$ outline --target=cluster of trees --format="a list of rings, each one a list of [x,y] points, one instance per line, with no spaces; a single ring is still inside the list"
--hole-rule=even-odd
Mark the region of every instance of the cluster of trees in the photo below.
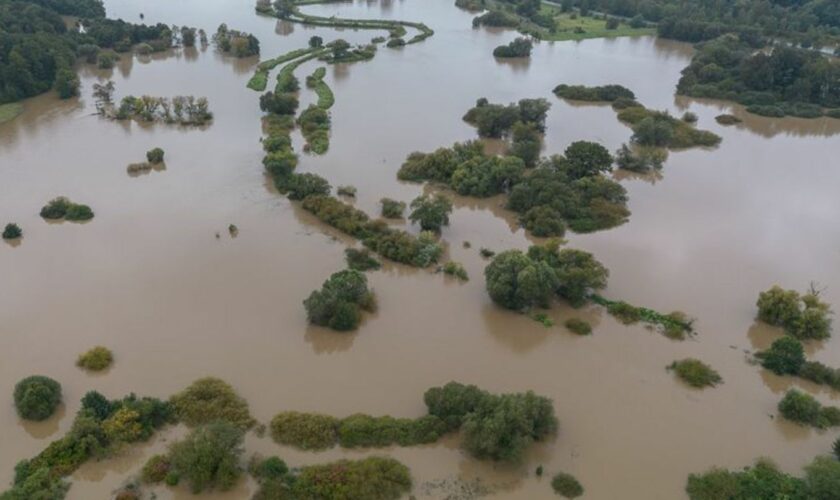
[[[48,496],[50,492],[65,491],[68,485],[60,479],[72,473],[88,459],[105,457],[126,444],[148,440],[155,431],[166,424],[174,421],[174,414],[170,404],[154,398],[138,398],[133,394],[118,400],[109,400],[96,391],[90,391],[82,398],[81,406],[69,431],[65,436],[51,443],[40,453],[31,459],[20,461],[15,468],[15,477],[12,489],[0,496],[5,499],[54,498],[64,498],[60,496]]]
[[[815,339],[819,340],[829,338],[831,334],[831,311],[830,306],[819,299],[819,292],[813,288],[803,296],[794,290],[785,290],[778,286],[774,286],[770,289],[760,293],[757,301],[758,313],[758,319],[771,325],[784,328],[786,333],[800,339]]]
[[[783,417],[797,423],[823,429],[823,428],[840,426],[840,408],[832,406],[823,406],[812,396],[795,389],[789,389],[778,405],[778,410]]]
[[[666,368],[672,370],[677,376],[692,387],[701,388],[709,386],[712,387],[722,382],[722,378],[717,371],[707,364],[695,358],[686,358],[686,359],[675,361]]]
[[[505,251],[495,256],[485,269],[486,288],[493,301],[505,308],[518,311],[539,307],[547,307],[555,296],[566,300],[574,306],[578,306],[584,303],[592,292],[606,287],[609,271],[588,252],[575,249],[560,249],[558,240],[551,240],[545,244],[531,246],[526,253],[516,250]]]
[[[362,248],[364,249],[347,248],[345,251],[345,258],[348,268],[351,269],[362,272],[379,269],[381,267],[381,263],[375,258],[373,256],[369,249]]]
[[[329,147],[329,133],[331,125],[331,119],[329,113],[324,109],[318,105],[312,104],[303,111],[298,118],[297,122],[306,141],[304,148],[305,151],[310,151],[316,154],[322,154],[326,153]]]
[[[118,120],[134,119],[147,122],[159,122],[189,126],[201,126],[210,122],[213,118],[213,114],[209,109],[209,101],[203,97],[197,98],[193,96],[176,96],[171,98],[147,96],[136,97],[130,95],[123,98],[118,107],[106,105],[100,108],[100,112],[107,117]]]
[[[55,380],[45,376],[35,375],[23,379],[16,384],[14,391],[14,403],[19,416],[25,420],[41,421],[51,417],[62,400],[61,385]]]
[[[807,361],[805,354],[803,344],[797,339],[789,336],[785,336],[773,342],[768,350],[756,353],[756,358],[760,360],[762,366],[778,375],[790,375],[799,377],[821,385],[826,385],[840,392],[840,369],[830,367],[817,361]]]
[[[547,113],[551,106],[549,102],[543,98],[531,99],[523,99],[518,102],[505,105],[489,103],[486,98],[479,98],[474,107],[467,111],[463,118],[468,123],[476,127],[480,137],[500,138],[508,134],[516,123],[533,124],[540,132],[544,132]]]
[[[725,33],[737,33],[757,40],[763,37],[782,38],[808,46],[826,44],[836,40],[840,26],[840,9],[834,0],[745,0],[738,2],[699,2],[692,0],[564,0],[564,6],[579,8],[583,14],[593,10],[618,16],[657,23],[659,36],[692,42],[713,39]]]
[[[417,197],[411,202],[410,207],[412,210],[409,216],[409,220],[413,223],[418,223],[423,231],[431,231],[437,233],[441,232],[442,226],[449,225],[449,216],[453,209],[451,200],[442,194],[438,194],[434,196],[422,195]]]
[[[790,115],[808,118],[823,116],[823,108],[840,108],[840,67],[824,55],[814,51],[778,45],[767,51],[756,51],[753,47],[736,37],[725,36],[700,45],[689,66],[684,69],[677,88],[678,93],[694,97],[718,98],[736,101],[747,106],[748,111],[765,116],[781,116]],[[840,117],[840,110],[830,114]]]
[[[339,331],[355,330],[361,321],[362,311],[373,312],[376,306],[375,296],[368,286],[366,277],[362,272],[351,269],[346,269],[333,274],[325,281],[320,290],[313,291],[303,303],[307,313],[308,320],[314,324],[327,327]]]
[[[704,473],[689,475],[686,490],[691,500],[701,500],[778,498],[828,500],[837,498],[837,485],[840,480],[840,461],[824,456],[819,456],[805,467],[805,475],[801,478],[783,472],[773,463],[767,459],[760,459],[753,466],[734,471],[715,467]]]
[[[92,209],[87,205],[74,203],[65,197],[57,197],[46,204],[40,211],[40,216],[46,219],[53,220],[84,221],[92,219],[94,216]]]
[[[247,429],[255,425],[255,420],[251,417],[247,402],[237,394],[233,388],[223,380],[212,377],[206,377],[195,381],[189,386],[180,392],[173,395],[169,401],[175,417],[189,427],[194,427],[221,420],[243,429]]]
[[[242,58],[260,54],[260,46],[259,41],[254,35],[236,30],[230,29],[223,23],[217,28],[216,32],[211,39],[220,51],[234,55],[235,57]]]
[[[411,476],[407,467],[398,461],[391,458],[373,456],[357,460],[344,459],[324,464],[305,466],[290,470],[282,460],[276,457],[271,457],[254,463],[251,470],[260,487],[253,496],[253,500],[273,500],[283,498],[307,499],[312,498],[374,498],[382,500],[397,500],[411,490],[412,484]]]
[[[533,46],[533,43],[528,38],[522,37],[518,37],[506,45],[501,45],[495,48],[493,52],[494,57],[501,58],[515,58],[530,57]]]
[[[590,87],[581,85],[574,85],[560,84],[553,89],[553,93],[560,98],[592,102],[613,102],[619,99],[635,100],[635,94],[630,90],[620,85],[614,84]]]
[[[662,112],[648,109],[640,105],[625,108],[618,112],[618,119],[631,127],[634,131],[631,141],[635,144],[642,146],[665,148],[687,148],[699,146],[710,147],[718,145],[722,138],[711,132],[697,129],[687,122],[674,117],[667,112]]]
[[[341,63],[349,63],[370,60],[376,55],[377,47],[375,44],[360,45],[355,47],[343,39],[337,39],[325,45],[328,51],[319,56],[319,59],[330,64]]]
[[[469,2],[461,2],[462,7],[474,10],[485,7],[489,11],[473,19],[473,27],[484,26],[518,28],[538,36],[545,32],[552,33],[557,30],[557,23],[551,10],[545,10],[541,8],[542,4],[541,0],[473,0]],[[460,3],[456,0],[456,5]]]

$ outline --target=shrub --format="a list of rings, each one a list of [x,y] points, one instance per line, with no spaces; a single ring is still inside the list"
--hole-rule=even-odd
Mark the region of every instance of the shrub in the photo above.
[[[171,464],[169,458],[164,455],[154,455],[147,460],[142,469],[141,476],[142,481],[146,483],[159,483],[164,481],[171,468]]]
[[[295,478],[291,490],[291,498],[359,499],[372,498],[383,500],[396,500],[406,494],[411,488],[412,483],[409,469],[395,459],[380,457],[369,457],[361,460],[341,460],[325,464],[303,467]]]
[[[337,434],[338,420],[330,416],[312,413],[303,413],[291,411],[278,414],[272,420],[270,425],[272,438],[278,443],[296,447],[305,450],[321,450],[333,447],[338,438]]]
[[[177,471],[178,477],[188,480],[192,493],[198,493],[211,489],[229,490],[235,483],[241,473],[239,458],[243,451],[242,446],[244,434],[243,429],[225,421],[217,421],[195,429],[183,440],[172,445],[169,452],[172,468]]]
[[[206,377],[195,381],[187,388],[171,397],[170,401],[178,418],[188,426],[193,427],[219,420],[225,421],[244,429],[250,428],[256,422],[250,415],[247,402],[237,394],[231,386],[222,380],[214,377]]]
[[[388,198],[382,198],[380,202],[382,206],[381,215],[386,218],[397,219],[402,218],[406,205],[404,202],[398,201]]]
[[[495,48],[493,52],[494,57],[503,58],[512,58],[529,57],[533,48],[533,44],[529,39],[522,37],[518,37],[506,45],[501,45]]]
[[[715,119],[719,124],[724,125],[732,125],[743,122],[740,118],[730,114],[722,114],[715,117]]]
[[[468,281],[469,279],[467,271],[463,267],[460,263],[450,261],[444,264],[442,271],[446,274],[457,278],[462,281]]]
[[[2,234],[2,238],[6,240],[16,239],[21,237],[23,233],[21,229],[16,223],[10,223],[6,225]]]
[[[550,206],[546,205],[541,205],[529,209],[520,219],[520,223],[535,236],[540,237],[562,237],[565,233],[565,225],[560,213]]]
[[[65,219],[69,221],[86,221],[91,219],[95,216],[92,210],[89,206],[80,204],[72,204],[68,209],[65,215]]]
[[[784,290],[778,286],[774,286],[770,289],[760,293],[757,303],[758,311],[758,318],[766,323],[776,326],[784,326],[789,325],[797,321],[800,315],[800,296],[795,290]]]
[[[16,384],[14,392],[14,400],[17,411],[20,417],[27,420],[41,421],[50,417],[55,411],[62,399],[61,387],[58,382],[46,376],[34,375],[23,379]]]
[[[258,461],[253,461],[249,468],[252,475],[259,481],[277,479],[282,478],[290,471],[287,465],[281,458],[274,456]]]
[[[491,258],[495,256],[495,252],[492,250],[485,248],[480,248],[479,253],[483,258]]]
[[[708,386],[714,386],[722,382],[722,378],[713,368],[699,360],[692,358],[686,358],[686,359],[675,361],[666,368],[674,371],[678,377],[693,387],[700,388]]]
[[[623,144],[616,154],[616,163],[619,168],[630,171],[644,173],[652,169],[657,170],[661,169],[668,155],[667,150],[655,147],[636,147],[632,149],[626,144]]]
[[[430,443],[437,441],[441,435],[447,432],[447,426],[442,420],[434,416],[427,416],[416,419],[400,419],[388,416],[377,417],[361,414],[356,414],[342,419],[338,427],[338,438],[341,446],[349,448],[360,447],[383,447],[398,444],[402,446],[411,446]]]
[[[64,218],[69,208],[72,204],[66,197],[57,197],[50,201],[41,209],[40,214],[41,217],[47,219],[60,219]]]
[[[361,319],[361,309],[372,311],[375,307],[375,298],[373,294],[368,288],[367,279],[363,273],[350,269],[335,273],[325,282],[320,290],[313,291],[304,303],[309,321],[314,324],[329,327],[335,330],[344,331],[356,329]]]
[[[358,271],[365,271],[379,269],[381,266],[380,262],[374,258],[369,250],[365,249],[360,249],[349,248],[345,250],[345,258],[349,268]]]
[[[808,425],[819,428],[823,428],[840,425],[840,419],[838,419],[838,409],[834,407],[823,407],[816,399],[809,395],[794,389],[789,389],[778,405],[778,409],[782,416],[787,419],[798,423]]]
[[[13,487],[9,490],[0,494],[0,499],[5,500],[63,500],[70,485],[59,477],[53,476],[47,468],[39,468],[27,476],[19,481],[16,476]]]
[[[829,305],[820,301],[817,293],[813,291],[801,296],[795,290],[785,290],[775,285],[770,289],[759,294],[759,298],[757,302],[759,319],[771,325],[783,327],[787,333],[801,339],[825,339],[831,336],[831,321],[830,316],[832,312]]]
[[[411,203],[412,212],[410,213],[409,218],[413,223],[419,223],[423,231],[430,231],[439,232],[441,227],[449,224],[449,215],[452,211],[452,203],[448,198],[440,194],[433,197],[422,195],[414,199]]]
[[[535,306],[542,307],[547,307],[552,294],[560,284],[556,271],[544,262],[534,260],[516,249],[497,254],[485,269],[486,288],[492,300],[503,307],[514,310],[524,310]]]
[[[575,498],[581,496],[585,490],[575,477],[567,473],[559,472],[553,478],[551,484],[554,492],[566,498]]]
[[[352,186],[339,186],[337,189],[337,194],[340,196],[355,197],[357,193],[357,189]]]
[[[565,322],[565,327],[574,333],[581,335],[587,335],[591,334],[592,330],[591,325],[587,322],[583,320],[576,318],[571,318]]]
[[[684,122],[689,123],[696,123],[699,119],[697,115],[692,112],[688,111],[683,114],[682,119]]]
[[[806,495],[804,482],[800,479],[781,472],[774,463],[766,459],[759,459],[753,467],[747,467],[740,471],[733,472],[719,468],[713,468],[702,474],[690,474],[687,482],[686,491],[691,500],[750,499],[812,498]]]
[[[292,200],[302,200],[310,196],[325,195],[329,194],[331,187],[327,180],[317,174],[309,173],[297,174],[293,172],[286,180],[279,184],[288,192],[288,198]]]
[[[76,365],[82,368],[92,371],[100,371],[109,367],[113,361],[113,356],[110,350],[102,346],[97,346],[80,355],[77,360]]]
[[[154,148],[146,153],[147,160],[149,163],[156,164],[162,163],[164,159],[164,150],[160,148]]]
[[[797,375],[805,364],[806,360],[803,346],[800,341],[791,337],[785,336],[773,342],[769,350],[757,354],[763,367],[772,371],[778,375]]]

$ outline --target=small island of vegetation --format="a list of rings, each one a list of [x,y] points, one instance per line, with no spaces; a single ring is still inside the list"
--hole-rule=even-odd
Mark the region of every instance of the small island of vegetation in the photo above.
[[[698,388],[713,387],[721,383],[722,379],[718,372],[702,361],[692,358],[687,358],[679,361],[674,361],[667,369],[674,372],[678,377],[692,387]]]
[[[758,313],[758,319],[768,324],[783,328],[786,333],[800,339],[807,340],[821,340],[829,338],[831,334],[831,310],[829,305],[819,299],[819,291],[812,285],[811,290],[802,296],[794,290],[785,290],[778,286],[774,286],[770,289],[760,293],[757,301]]]
[[[376,307],[376,301],[373,292],[368,289],[366,276],[362,272],[352,269],[336,272],[323,284],[321,289],[312,292],[304,302],[308,320],[314,324],[328,327],[337,331],[344,331],[355,330],[361,321],[363,311],[373,312]]]
[[[40,211],[40,216],[45,219],[52,220],[63,220],[78,222],[86,221],[91,219],[95,216],[92,210],[88,205],[74,203],[65,197],[57,197],[47,203]]]

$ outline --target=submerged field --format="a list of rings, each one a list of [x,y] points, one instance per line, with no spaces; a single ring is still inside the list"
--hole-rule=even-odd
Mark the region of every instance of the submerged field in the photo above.
[[[380,1],[301,6],[306,15],[421,21],[436,31],[430,39],[398,49],[380,48],[373,61],[328,66],[323,80],[334,93],[328,151],[322,155],[304,154],[301,131],[292,131],[292,143],[301,155],[297,171],[321,174],[334,186],[356,186],[353,206],[376,215],[383,196],[406,202],[436,187],[398,181],[396,173],[408,154],[476,138],[476,130],[460,118],[481,96],[496,104],[541,97],[550,102],[542,155],[561,153],[574,140],[598,141],[613,152],[633,133],[609,106],[564,101],[551,94],[556,84],[624,85],[649,109],[696,113],[699,126],[724,138],[718,148],[672,151],[661,173],[611,175],[628,190],[631,215],[626,225],[590,234],[567,233],[568,246],[592,252],[610,271],[609,285],[600,295],[665,312],[680,310],[695,318],[696,337],[680,342],[619,321],[595,304],[576,310],[561,302],[548,311],[553,328],[494,305],[485,291],[481,250],[525,249],[539,240],[527,235],[499,196],[483,199],[452,196],[455,208],[441,235],[448,257],[464,265],[469,282],[388,261],[367,276],[379,303],[354,334],[309,325],[301,302],[344,264],[344,249],[358,242],[324,224],[279,193],[264,172],[259,94],[246,87],[261,59],[234,59],[207,49],[180,50],[152,56],[124,57],[112,71],[81,67],[82,97],[62,102],[50,94],[27,100],[23,114],[0,125],[0,222],[15,221],[25,230],[19,245],[0,243],[0,394],[9,402],[0,409],[0,485],[11,482],[17,461],[34,455],[68,431],[83,395],[93,388],[114,399],[130,393],[166,398],[206,375],[225,379],[248,401],[254,418],[265,425],[280,411],[307,411],[342,417],[358,413],[414,418],[424,414],[423,391],[456,379],[497,393],[530,391],[551,398],[560,424],[556,438],[529,448],[521,465],[495,465],[464,454],[456,436],[423,446],[302,451],[248,433],[246,451],[280,456],[292,466],[377,455],[393,456],[410,468],[416,498],[444,498],[456,491],[472,491],[466,498],[557,498],[549,484],[556,471],[571,473],[585,486],[585,498],[683,498],[687,475],[717,465],[737,470],[766,455],[791,474],[831,447],[837,432],[811,430],[775,417],[777,403],[789,386],[809,391],[825,404],[838,404],[838,393],[749,364],[747,352],[768,348],[783,332],[755,321],[757,293],[775,284],[803,291],[813,280],[825,288],[822,299],[840,309],[837,221],[840,174],[835,167],[840,120],[767,119],[719,102],[675,97],[675,86],[693,51],[689,45],[645,37],[538,43],[529,60],[499,61],[490,56],[494,48],[519,36],[513,31],[472,29],[471,16],[446,0]],[[202,27],[209,32],[223,22],[259,37],[263,61],[305,46],[312,35],[363,44],[383,32],[305,26],[254,14],[253,1],[106,1],[109,16]],[[92,84],[113,79],[118,95],[206,95],[215,116],[210,127],[194,128],[109,121],[94,115]],[[69,499],[106,498],[185,430],[176,426],[107,460],[88,462],[70,477]],[[10,400],[15,382],[37,372],[62,382],[65,403],[54,417],[40,423],[20,421]],[[60,194],[92,206],[97,218],[85,224],[46,223],[37,213],[44,203]],[[724,383],[701,391],[678,380],[665,366],[684,358],[698,358],[714,367]],[[75,366],[77,356],[98,344],[113,350],[114,364],[103,372],[89,373]],[[125,170],[156,146],[166,150],[166,170],[135,178]],[[837,339],[808,345],[808,358],[840,366]],[[206,498],[249,499],[257,487],[250,479]],[[572,316],[590,322],[593,334],[579,337],[562,326]],[[193,499],[187,488],[158,486],[156,498]],[[744,120],[733,128],[717,124],[714,117],[726,111]],[[301,110],[318,101],[317,93],[301,84]],[[323,64],[313,59],[296,70],[301,82]],[[395,220],[389,224],[416,234],[419,227]]]

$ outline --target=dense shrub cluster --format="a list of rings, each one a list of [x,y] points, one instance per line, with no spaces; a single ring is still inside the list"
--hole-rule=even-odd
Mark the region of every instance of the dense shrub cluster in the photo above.
[[[320,450],[334,446],[337,441],[337,431],[339,420],[330,416],[313,413],[303,413],[290,411],[278,414],[272,420],[270,426],[272,438],[278,443],[295,447],[306,450]]]
[[[62,400],[61,385],[56,381],[46,376],[34,375],[23,379],[16,384],[14,391],[14,400],[18,415],[22,418],[28,420],[41,421],[51,417]]]
[[[388,198],[382,198],[380,201],[382,207],[381,212],[382,217],[392,219],[399,219],[403,217],[403,214],[406,208],[406,203]]]
[[[100,112],[110,118],[121,120],[134,119],[146,122],[159,122],[189,126],[199,126],[207,124],[213,119],[213,115],[209,108],[208,100],[203,97],[197,98],[193,96],[176,96],[171,98],[147,96],[136,97],[130,95],[123,98],[118,107],[106,106],[100,108]]]
[[[176,485],[182,480],[186,481],[193,494],[216,489],[224,491],[233,487],[241,474],[240,458],[244,450],[242,446],[244,437],[244,429],[225,421],[215,421],[194,429],[182,440],[172,444],[165,459],[149,466],[156,468],[154,479],[159,478],[163,468],[167,470],[164,479],[169,485]]]
[[[625,108],[619,111],[618,116],[619,120],[629,125],[633,130],[632,142],[638,145],[650,147],[685,148],[700,146],[710,147],[718,145],[722,138],[708,131],[696,129],[689,123],[674,117],[668,113],[651,110],[639,105]]]
[[[808,361],[805,356],[803,344],[798,340],[788,335],[775,341],[768,350],[756,353],[756,358],[760,360],[763,367],[772,371],[778,375],[791,375],[800,377],[821,385],[826,385],[836,390],[840,390],[840,369],[832,368],[816,361]]]
[[[581,335],[588,335],[592,333],[592,326],[587,322],[578,318],[571,318],[564,323],[565,327],[574,333]]]
[[[195,381],[185,389],[170,397],[170,403],[178,419],[188,426],[193,427],[216,421],[224,421],[245,429],[249,428],[254,425],[255,421],[250,415],[247,402],[237,394],[231,386],[222,380],[214,377],[206,377]]]
[[[552,488],[557,494],[569,499],[576,498],[582,495],[584,491],[583,487],[575,477],[567,473],[560,472],[553,477],[551,484]]]
[[[477,128],[479,136],[484,137],[499,138],[510,132],[514,125],[518,122],[534,124],[540,131],[545,131],[545,122],[550,103],[546,100],[541,98],[535,99],[523,99],[516,103],[512,103],[508,105],[494,104],[489,103],[486,98],[480,98],[474,107],[467,111],[463,118],[468,123]]]
[[[260,54],[260,49],[259,40],[251,34],[231,29],[230,30],[224,22],[218,28],[212,38],[213,42],[220,51],[231,54],[239,58],[247,57]]]
[[[819,428],[823,428],[840,426],[840,408],[832,406],[823,406],[814,398],[810,395],[794,389],[790,389],[786,393],[782,400],[778,403],[778,410],[783,417],[794,422]]]
[[[297,122],[306,141],[305,150],[310,151],[316,154],[325,154],[329,147],[329,134],[331,123],[331,119],[328,112],[324,109],[318,106],[313,104],[303,111],[298,118]]]
[[[551,401],[532,392],[494,395],[473,386],[450,382],[444,386],[430,389],[423,395],[430,414],[442,420],[450,430],[461,428],[464,448],[476,458],[515,462],[520,460],[524,451],[531,443],[544,440],[555,433],[558,426]]]
[[[692,387],[701,388],[709,386],[715,386],[723,381],[718,372],[702,361],[692,358],[686,358],[686,359],[675,361],[666,368],[675,372],[677,376]]]
[[[311,323],[341,331],[355,330],[361,321],[362,311],[373,311],[375,307],[375,297],[367,285],[367,279],[363,273],[352,269],[348,269],[333,274],[322,286],[320,290],[313,291],[304,303],[308,319]]]
[[[778,286],[774,286],[770,289],[760,293],[757,301],[758,313],[758,319],[768,324],[784,328],[785,332],[800,339],[815,339],[819,340],[829,338],[831,334],[831,317],[832,312],[829,305],[819,300],[818,293],[813,290],[803,295],[793,290],[785,290]]]
[[[409,216],[409,220],[413,223],[418,223],[423,231],[427,231],[440,232],[442,227],[449,224],[449,215],[452,211],[452,203],[449,198],[440,194],[433,196],[422,195],[416,198],[411,202],[410,207],[412,210]]]
[[[15,223],[7,223],[2,233],[2,239],[7,240],[16,239],[21,237],[23,233],[21,228]]]
[[[349,268],[358,271],[366,271],[379,269],[381,267],[381,263],[372,256],[371,252],[367,249],[361,249],[349,248],[345,250],[345,259]]]
[[[515,58],[530,57],[533,46],[533,43],[528,38],[522,37],[518,37],[506,45],[501,45],[495,48],[493,52],[494,57],[501,58]]]
[[[634,145],[631,147],[626,144],[622,144],[620,148],[616,153],[616,163],[619,168],[634,172],[643,173],[661,169],[668,155],[667,150],[657,147]]]
[[[690,65],[684,69],[677,89],[678,93],[695,97],[706,97],[733,100],[747,106],[747,111],[766,116],[781,116],[790,115],[807,118],[824,116],[824,108],[840,108],[840,68],[827,57],[819,52],[778,45],[767,51],[755,51],[754,47],[734,37],[722,37],[702,44],[695,54]]]
[[[70,221],[84,221],[92,219],[94,216],[92,209],[86,205],[73,203],[68,199],[64,197],[59,197],[50,201],[41,209],[40,214],[44,219],[57,220],[64,219]]]
[[[630,90],[620,85],[610,85],[590,87],[579,85],[572,85],[560,84],[554,88],[553,93],[559,97],[566,99],[595,102],[613,102],[619,99],[624,99],[635,100],[635,94]]]
[[[342,500],[361,499],[396,500],[402,497],[411,489],[412,481],[408,468],[394,459],[374,456],[358,460],[341,460],[325,464],[306,466],[290,471],[280,459],[273,457],[256,464],[254,469],[259,488],[252,500],[303,499],[313,499],[318,498]]]
[[[92,371],[100,371],[109,367],[113,362],[113,355],[110,350],[102,346],[97,346],[78,356],[76,364],[80,367]]]
[[[589,253],[574,249],[559,249],[559,242],[552,240],[543,245],[531,246],[526,254],[514,249],[495,256],[485,270],[486,287],[490,296],[497,304],[512,310],[523,310],[535,307],[547,307],[551,298],[555,295],[577,305],[583,304],[591,292],[605,287],[609,271]]]

